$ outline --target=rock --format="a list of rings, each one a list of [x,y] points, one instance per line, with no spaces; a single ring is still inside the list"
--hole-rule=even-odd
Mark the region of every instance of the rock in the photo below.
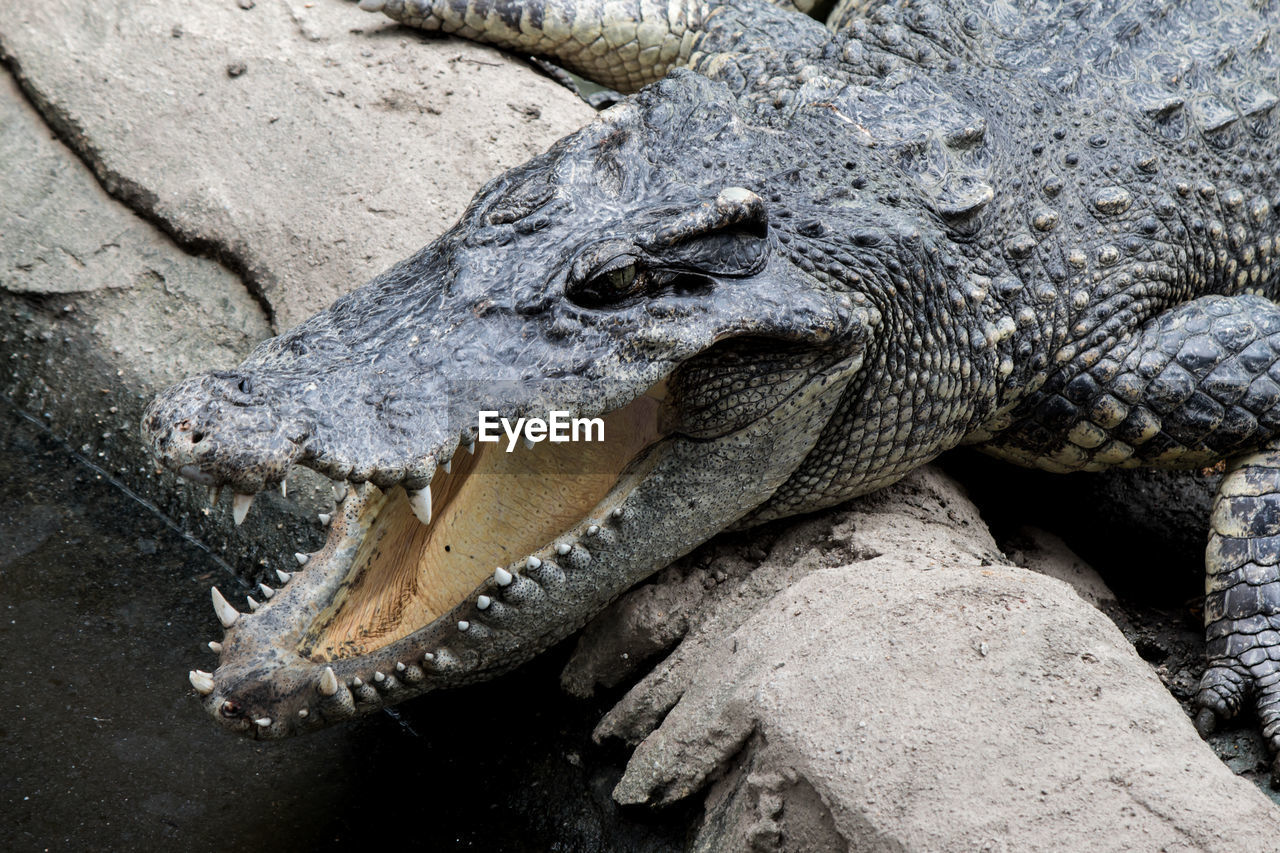
[[[1084,562],[1059,536],[1035,527],[1023,527],[1015,541],[1019,546],[1016,551],[1009,551],[1008,557],[1015,564],[1068,583],[1088,604],[1103,610],[1103,604],[1114,604],[1116,598],[1095,568]]]
[[[1280,815],[1257,789],[1232,774],[1197,736],[1185,714],[1113,624],[1063,582],[1014,566],[999,557],[972,504],[948,478],[927,468],[882,494],[782,530],[763,532],[769,553],[754,570],[709,587],[687,611],[685,639],[603,719],[596,736],[640,741],[613,795],[622,803],[668,803],[707,792],[706,816],[693,849],[871,850],[1030,849],[1240,849],[1262,844],[1280,829]],[[660,581],[690,588],[689,578],[754,547],[749,540],[697,567],[679,567]],[[629,620],[638,635],[637,609],[624,598],[605,618]],[[1057,562],[1079,563],[1058,551]]]

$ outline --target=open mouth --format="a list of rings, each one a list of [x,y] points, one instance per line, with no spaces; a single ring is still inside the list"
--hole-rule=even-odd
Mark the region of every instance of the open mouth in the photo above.
[[[513,669],[574,632],[627,589],[768,501],[813,450],[863,359],[860,351],[851,355],[729,341],[686,363],[622,407],[603,415],[600,440],[483,443],[443,448],[441,465],[406,483],[349,485],[320,552],[299,556],[301,571],[281,574],[282,588],[261,585],[248,613],[237,612],[214,588],[214,608],[227,633],[212,647],[221,656],[215,672],[191,671],[190,681],[208,710],[228,728],[259,738],[278,738],[324,727],[433,690],[484,680]],[[770,367],[744,378],[740,366],[747,356]],[[191,458],[171,450],[171,466],[181,471]]]
[[[354,554],[344,572],[318,564],[309,570],[330,573],[338,581],[329,602],[307,630],[298,653],[317,663],[365,656],[440,620],[465,601],[475,598],[500,567],[509,574],[526,567],[538,552],[563,546],[566,540],[589,538],[591,518],[607,518],[612,507],[608,498],[629,464],[660,437],[661,390],[655,390],[604,418],[603,441],[516,443],[511,451],[498,444],[479,444],[453,458],[449,471],[438,469],[428,488],[429,515],[422,509],[423,500],[396,486],[387,492],[369,485],[334,523],[323,556],[333,563],[354,544]]]
[[[250,600],[251,613],[236,613],[215,588],[212,595],[227,636],[214,645],[222,658],[215,673],[191,672],[191,683],[226,725],[262,737],[284,736],[401,700],[427,689],[423,682],[464,683],[511,668],[574,630],[537,612],[553,605],[556,588],[576,582],[570,576],[590,567],[594,551],[608,550],[625,522],[624,504],[635,485],[645,480],[661,453],[667,418],[664,382],[624,407],[604,415],[598,440],[482,443],[460,446],[449,463],[438,468],[427,487],[409,492],[400,485],[382,489],[368,483],[350,487],[333,518],[325,546],[313,555],[300,555],[301,571],[281,574],[282,588],[260,587],[264,601]],[[490,647],[503,645],[506,633],[520,638],[521,648],[503,664],[478,667],[465,659],[468,644],[483,639]],[[528,643],[527,623],[537,621],[554,626],[541,645]]]

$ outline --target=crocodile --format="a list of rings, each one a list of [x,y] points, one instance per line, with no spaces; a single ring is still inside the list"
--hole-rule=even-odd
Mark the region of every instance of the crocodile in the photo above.
[[[237,523],[258,494],[301,464],[339,481],[343,493],[322,549],[261,586],[244,613],[211,591],[224,632],[218,668],[189,675],[207,710],[227,728],[263,739],[314,730],[434,689],[485,679],[513,668],[571,633],[626,589],[719,532],[825,508],[883,487],[962,443],[1018,463],[1058,472],[1227,464],[1210,519],[1205,607],[1208,665],[1196,699],[1201,730],[1253,703],[1271,749],[1280,747],[1280,242],[1275,4],[1184,0],[1041,3],[1024,0],[843,0],[822,23],[791,4],[745,0],[361,0],[402,23],[537,55],[626,95],[587,126],[487,184],[446,234],[297,327],[258,346],[237,369],[193,377],[157,395],[142,422],[159,461],[188,480],[233,491]],[[603,427],[598,441],[542,442],[556,414]],[[484,416],[522,423],[521,442],[486,442]]]

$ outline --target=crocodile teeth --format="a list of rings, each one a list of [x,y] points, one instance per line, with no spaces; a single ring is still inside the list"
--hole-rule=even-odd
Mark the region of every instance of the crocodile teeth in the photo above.
[[[371,12],[378,12],[383,10],[386,0],[361,0],[358,4],[358,8],[364,11]]]
[[[216,506],[219,501],[221,493],[221,486],[209,486],[207,490],[208,492],[208,497],[211,505]]]
[[[422,489],[407,492],[412,510],[420,522],[425,525],[430,525],[432,517],[432,505],[430,488],[426,487]]]
[[[395,669],[399,672],[404,672],[406,669],[406,665],[402,662],[397,662],[395,665]]]
[[[330,524],[332,516],[326,513],[320,513],[317,517],[320,522],[323,526],[327,526]]]
[[[247,602],[251,612],[256,612],[259,608],[261,606],[259,602],[255,600],[252,596],[246,596]]]
[[[494,579],[498,586],[504,587],[510,584],[513,579],[513,574],[500,567],[494,571]]]
[[[294,555],[297,562],[300,566],[305,565],[309,559],[309,555],[299,552]]]
[[[229,604],[220,592],[216,587],[211,587],[211,595],[216,615],[224,628],[229,628],[233,626],[241,615],[233,606]]]
[[[332,696],[336,694],[339,684],[332,667],[326,667],[319,680],[318,687],[320,693],[325,696]]]
[[[477,600],[476,605],[478,609],[483,610],[487,609],[491,605],[492,599],[488,596],[484,595],[480,595]]]
[[[457,623],[458,630],[464,632],[470,629],[470,624],[467,620],[462,620]]]
[[[600,529],[598,525],[592,524],[587,529],[587,534],[593,536],[597,534]]]
[[[259,588],[264,598],[270,599],[275,595],[275,590],[271,588],[264,583],[260,583]]]
[[[272,723],[272,719],[268,717],[262,717],[254,720],[254,723],[259,726],[264,728],[269,727]]]
[[[380,683],[386,680],[386,676],[379,671],[375,671],[373,678],[374,681]]]
[[[233,501],[233,517],[234,523],[238,526],[243,523],[252,504],[254,499],[254,495],[235,493]]]
[[[443,462],[441,466],[445,473],[447,474],[451,473],[451,459]]]
[[[189,680],[195,690],[201,695],[208,695],[213,692],[215,685],[211,674],[207,672],[199,670],[189,671]]]
[[[280,570],[276,570],[276,574],[278,578],[282,584],[287,583],[291,578],[293,574],[286,572]]]
[[[364,683],[363,680],[358,677],[353,677],[351,681],[351,686],[357,688],[361,687]]]
[[[530,438],[526,435],[523,439],[524,446],[529,450],[533,450],[535,446],[535,442]]]
[[[287,485],[285,480],[281,480],[280,484],[280,488],[281,496],[287,498]]]
[[[215,653],[220,654],[223,649],[222,644],[216,641],[210,641],[207,645],[209,649]]]
[[[611,512],[611,516],[616,519],[620,519],[623,517],[624,513],[623,509],[620,507],[615,507]]]
[[[527,558],[526,565],[528,569],[535,570],[539,568],[542,564],[542,561],[537,556],[531,556]]]
[[[561,556],[567,555],[572,549],[571,545],[564,543],[558,543],[555,547],[556,553]]]
[[[475,440],[473,439],[463,445],[466,451],[470,454],[475,454]]]
[[[309,713],[308,709],[304,708],[298,710],[297,715],[298,717],[304,719],[308,717]]]

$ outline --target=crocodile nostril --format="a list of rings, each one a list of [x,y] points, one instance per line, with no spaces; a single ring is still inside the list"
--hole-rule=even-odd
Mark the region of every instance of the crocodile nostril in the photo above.
[[[205,433],[200,431],[196,431],[191,434],[191,443],[194,444],[200,443],[205,437]]]
[[[253,384],[251,378],[246,376],[239,381],[238,386],[240,391],[245,394],[251,394],[253,389]]]

